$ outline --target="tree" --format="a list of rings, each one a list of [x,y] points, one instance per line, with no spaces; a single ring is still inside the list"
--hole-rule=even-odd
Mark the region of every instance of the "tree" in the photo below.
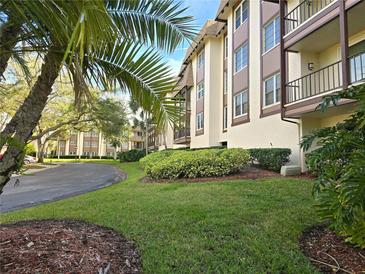
[[[0,193],[12,174],[22,162],[22,151],[38,122],[52,90],[53,85],[60,74],[71,75],[77,102],[84,95],[89,96],[89,85],[99,86],[106,90],[116,89],[118,87],[127,92],[139,103],[142,108],[150,110],[158,123],[175,122],[176,118],[173,100],[166,98],[166,94],[174,89],[175,82],[167,65],[163,61],[156,48],[171,52],[183,41],[194,37],[191,17],[181,15],[186,11],[174,0],[141,0],[137,1],[109,0],[104,1],[96,0],[76,0],[72,1],[51,0],[47,1],[5,1],[0,4],[1,35],[0,42],[0,77],[3,75],[11,55],[26,70],[26,65],[19,54],[28,51],[38,53],[43,62],[39,76],[33,85],[26,99],[0,134],[0,150],[6,145],[6,151],[0,166]]]
[[[341,98],[357,100],[357,107],[351,116],[344,121],[332,127],[324,128],[316,130],[310,135],[303,137],[301,145],[306,152],[316,140],[322,146],[307,154],[306,159],[309,170],[318,176],[314,188],[314,192],[320,216],[324,219],[331,222],[331,226],[340,234],[346,236],[348,240],[364,248],[365,246],[365,84],[348,89],[334,96],[326,96],[321,106],[323,111],[327,110],[330,105],[336,105]]]

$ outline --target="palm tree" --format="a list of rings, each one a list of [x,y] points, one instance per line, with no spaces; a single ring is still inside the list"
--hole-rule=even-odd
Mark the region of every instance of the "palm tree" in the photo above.
[[[173,51],[183,40],[191,40],[195,34],[191,16],[183,16],[186,9],[181,8],[181,3],[174,0],[78,0],[69,1],[59,0],[31,0],[19,1],[3,0],[0,4],[0,57],[0,77],[3,77],[8,61],[12,57],[22,66],[26,75],[27,67],[22,55],[26,52],[36,52],[43,60],[40,74],[31,88],[28,96],[1,133],[0,138],[0,150],[6,148],[3,160],[0,164],[0,193],[12,174],[22,163],[24,146],[38,122],[56,80],[60,75],[65,76],[69,75],[73,83],[76,101],[87,100],[90,85],[109,90],[119,88],[129,93],[133,99],[144,109],[148,109],[156,123],[163,125],[169,121],[175,123],[178,117],[173,100],[165,95],[175,88],[175,82],[168,66],[164,63],[158,50]]]

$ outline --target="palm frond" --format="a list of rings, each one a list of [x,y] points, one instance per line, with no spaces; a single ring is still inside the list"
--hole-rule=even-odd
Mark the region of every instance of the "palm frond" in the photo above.
[[[194,19],[190,16],[183,16],[187,8],[182,8],[181,2],[170,0],[140,0],[136,1],[114,0],[107,0],[107,8],[110,14],[114,19],[122,35],[130,39],[134,39],[145,44],[152,45],[171,52],[182,42],[186,40],[190,41],[196,36],[196,28],[193,24]]]
[[[89,63],[87,65],[87,73],[90,83],[99,83],[103,85],[104,89],[112,89],[119,88],[130,93],[132,99],[136,101],[140,107],[154,117],[156,124],[163,126],[168,122],[175,123],[179,118],[179,112],[173,99],[167,95],[174,90],[176,83],[168,66],[162,61],[162,57],[152,49],[145,50],[141,45],[137,45],[131,42],[123,41],[117,41],[114,47],[111,49],[107,47],[103,50],[90,57]]]

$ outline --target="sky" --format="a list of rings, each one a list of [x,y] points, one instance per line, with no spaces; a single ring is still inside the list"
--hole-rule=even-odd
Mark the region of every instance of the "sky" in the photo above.
[[[214,19],[220,2],[220,0],[182,0],[184,6],[188,7],[187,14],[192,15],[195,19],[195,25],[199,26],[198,32],[208,19]],[[165,57],[175,74],[179,72],[183,58],[187,49],[190,46],[187,42],[177,48],[174,53],[169,55],[165,55]]]

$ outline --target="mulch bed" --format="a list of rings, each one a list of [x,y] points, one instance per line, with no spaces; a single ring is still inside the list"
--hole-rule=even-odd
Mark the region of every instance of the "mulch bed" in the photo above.
[[[300,246],[303,252],[310,260],[315,267],[317,267],[320,272],[325,273],[365,273],[365,250],[353,246],[345,242],[343,238],[336,235],[333,231],[329,230],[326,226],[322,225],[323,226],[316,226],[306,230],[303,234],[300,240]]]
[[[215,177],[193,178],[185,178],[173,180],[162,179],[160,180],[155,180],[149,177],[144,177],[141,181],[144,183],[160,183],[183,182],[190,182],[192,183],[221,181],[244,180],[256,180],[266,178],[270,178],[283,177],[278,173],[271,171],[265,170],[252,166],[245,169],[237,174],[226,176]],[[311,180],[316,178],[314,176],[307,173],[304,173],[298,176],[288,176],[284,178],[308,179]]]
[[[47,220],[43,221],[24,221],[12,224],[0,225],[0,273],[104,273],[141,273],[141,259],[133,243],[112,230],[84,222],[67,220]]]

